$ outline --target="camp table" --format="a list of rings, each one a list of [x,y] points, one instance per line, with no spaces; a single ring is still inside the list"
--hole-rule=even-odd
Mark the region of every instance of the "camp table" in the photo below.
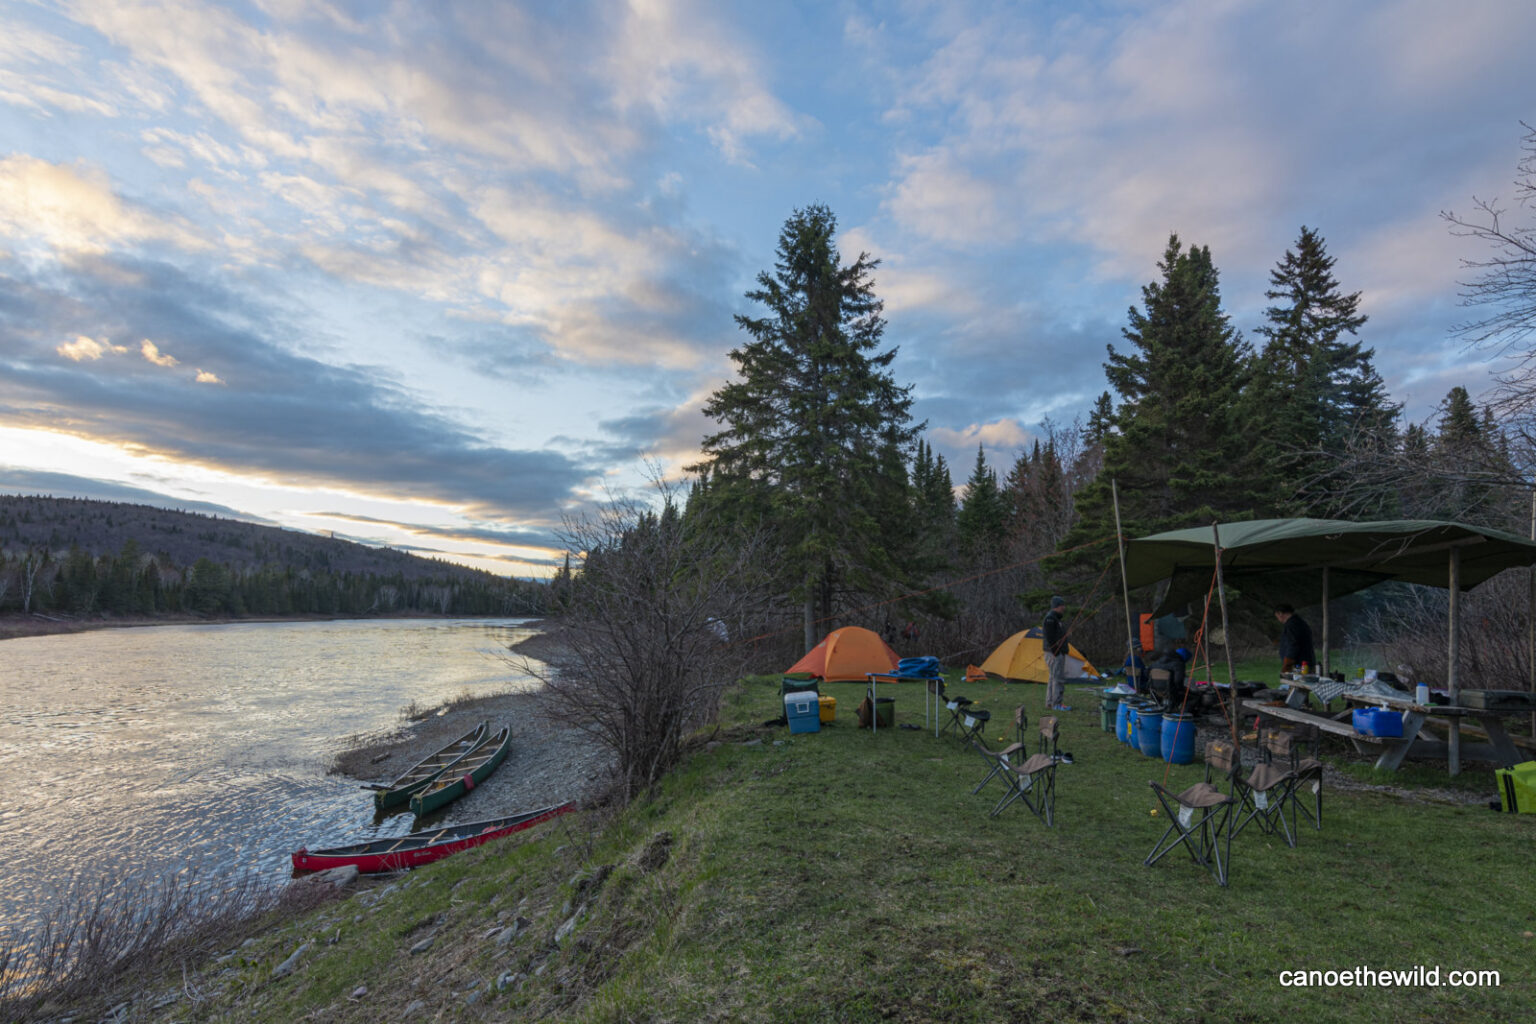
[[[1325,680],[1309,681],[1293,678],[1286,703],[1278,706],[1257,698],[1242,700],[1241,706],[1251,712],[1317,727],[1321,730],[1348,738],[1361,753],[1379,745],[1381,752],[1375,764],[1377,769],[1396,770],[1408,754],[1439,759],[1448,758],[1450,744],[1418,735],[1428,718],[1435,717],[1455,720],[1473,719],[1486,731],[1489,743],[1461,744],[1461,752],[1468,757],[1505,764],[1517,763],[1521,759],[1501,720],[1504,715],[1518,712],[1496,711],[1447,705],[1421,706],[1408,696],[1390,697],[1376,692],[1347,687],[1329,699],[1343,698],[1351,703],[1385,708],[1403,713],[1403,737],[1380,737],[1359,733],[1349,721],[1302,708],[1307,692],[1322,694],[1344,685]]]

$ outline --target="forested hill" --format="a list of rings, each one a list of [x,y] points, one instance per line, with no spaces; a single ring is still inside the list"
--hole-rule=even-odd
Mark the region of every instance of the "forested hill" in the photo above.
[[[42,496],[0,495],[0,611],[143,614],[183,612],[237,616],[267,614],[353,614],[421,611],[442,614],[534,614],[542,611],[544,587],[437,559],[427,559],[396,550],[231,519],[135,504]]]

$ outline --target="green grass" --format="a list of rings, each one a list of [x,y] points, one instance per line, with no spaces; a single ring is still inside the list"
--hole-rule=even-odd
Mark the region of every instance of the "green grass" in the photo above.
[[[985,765],[952,737],[895,728],[872,735],[851,725],[862,684],[823,685],[839,702],[837,723],[811,735],[761,727],[781,709],[777,677],[747,680],[730,694],[718,747],[699,747],[661,787],[595,832],[578,818],[542,827],[533,838],[485,847],[413,874],[409,885],[368,909],[350,898],[263,936],[221,994],[164,1012],[163,1020],[398,1020],[410,999],[426,1002],[414,1019],[622,1021],[1447,1021],[1536,1019],[1531,861],[1536,819],[1370,791],[1325,791],[1325,830],[1305,829],[1296,848],[1250,830],[1234,841],[1229,889],[1177,851],[1150,869],[1141,863],[1164,828],[1148,780],[1179,789],[1200,777],[1200,765],[1171,767],[1133,752],[1099,730],[1096,695],[1069,689],[1061,744],[1077,761],[1059,769],[1055,829],[1016,806],[989,819],[1002,785],[971,795]],[[1280,970],[1353,968],[1400,969],[1421,965],[1501,971],[1499,988],[1290,988],[1279,985]],[[1005,722],[1020,701],[1039,722],[1043,686],[952,684]],[[525,937],[501,949],[478,939],[502,911],[533,920]],[[923,725],[923,689],[903,683],[881,691],[897,698],[897,722]],[[307,937],[319,943],[295,976],[270,982],[270,968]],[[550,940],[572,905],[589,907],[574,935],[556,949]],[[576,893],[581,875],[605,864],[613,869],[597,892]],[[428,928],[440,936],[429,955],[406,950]],[[664,865],[646,862],[663,832],[672,838]],[[528,976],[504,992],[490,984],[507,970]],[[371,993],[355,1002],[347,994],[364,983]],[[993,745],[1012,737],[994,726]]]

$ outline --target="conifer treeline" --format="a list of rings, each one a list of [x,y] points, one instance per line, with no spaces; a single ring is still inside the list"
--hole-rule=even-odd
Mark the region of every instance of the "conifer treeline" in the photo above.
[[[920,622],[924,651],[953,656],[984,650],[1006,633],[1035,623],[1049,592],[1066,592],[1089,609],[1116,596],[1103,577],[1115,550],[1111,481],[1118,485],[1125,534],[1133,536],[1212,521],[1302,515],[1348,518],[1449,518],[1512,527],[1525,498],[1500,424],[1454,387],[1431,424],[1405,424],[1374,366],[1374,350],[1361,342],[1360,294],[1341,288],[1322,235],[1306,226],[1272,271],[1257,346],[1246,341],[1223,308],[1218,268],[1209,249],[1170,237],[1157,270],[1103,364],[1109,387],[1072,425],[1051,424],[999,474],[980,447],[958,502],[949,467],[910,420],[911,396],[889,375],[895,349],[881,349],[883,325],[871,275],[879,263],[863,255],[845,267],[831,241],[837,221],[823,206],[791,216],[780,236],[778,263],[747,297],[767,308],[763,317],[737,317],[750,339],[732,354],[741,378],[716,392],[706,410],[722,427],[708,439],[689,507],[775,536],[780,624],[802,617],[807,644],[837,625],[859,623],[895,637],[906,620]]]
[[[303,569],[279,565],[240,567],[203,558],[184,568],[145,552],[132,540],[115,555],[94,556],[75,546],[59,557],[46,550],[34,549],[0,554],[0,611],[91,615],[150,616],[179,613],[224,617],[306,615],[360,615],[411,612],[463,616],[544,614],[546,588],[540,584],[486,575],[482,578],[424,577]]]

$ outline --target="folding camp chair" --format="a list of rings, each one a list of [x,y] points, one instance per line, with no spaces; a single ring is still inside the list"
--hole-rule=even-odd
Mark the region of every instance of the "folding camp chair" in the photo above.
[[[960,738],[962,742],[971,743],[979,739],[984,745],[986,731],[990,723],[991,711],[976,707],[972,704],[964,709],[960,716]]]
[[[973,740],[973,746],[990,766],[989,772],[973,790],[973,795],[977,794],[993,779],[1013,769],[1014,765],[1014,757],[1028,749],[1025,734],[1028,724],[1028,715],[1025,705],[1019,705],[1014,712],[1015,732],[1014,741],[1004,748],[995,751],[989,748],[982,739]]]
[[[1040,722],[1038,751],[1021,764],[1008,766],[1002,777],[1009,783],[1009,790],[990,813],[989,817],[996,817],[1013,802],[1020,801],[1049,827],[1054,825],[1055,773],[1060,757],[1057,750],[1059,735],[1058,719],[1054,716],[1043,716]]]
[[[1292,807],[1292,821],[1294,825],[1297,810],[1312,822],[1316,830],[1320,830],[1322,819],[1322,797],[1321,792],[1324,764],[1316,758],[1318,733],[1315,727],[1311,729],[1310,740],[1313,756],[1301,757],[1298,747],[1309,740],[1301,736],[1296,729],[1269,725],[1260,734],[1261,753],[1265,761],[1272,761],[1277,757],[1289,763],[1294,779],[1289,794]]]
[[[1232,813],[1241,804],[1234,797],[1221,792],[1211,781],[1213,770],[1231,776],[1238,761],[1231,744],[1212,742],[1206,747],[1206,779],[1176,794],[1154,781],[1149,782],[1170,823],[1143,863],[1150,867],[1177,846],[1183,845],[1194,862],[1212,872],[1222,886],[1228,885]]]
[[[1297,776],[1288,769],[1271,762],[1259,761],[1245,779],[1240,751],[1227,741],[1212,741],[1207,747],[1207,764],[1226,772],[1231,785],[1230,794],[1240,805],[1234,810],[1231,832],[1235,838],[1250,824],[1257,823],[1261,832],[1268,834],[1281,833],[1289,846],[1294,847],[1294,806],[1291,812],[1292,821],[1288,823],[1285,814]]]
[[[944,701],[944,706],[950,714],[950,718],[941,731],[944,735],[953,731],[958,735],[963,735],[966,728],[963,719],[966,709],[974,702],[967,697],[942,694]]]

